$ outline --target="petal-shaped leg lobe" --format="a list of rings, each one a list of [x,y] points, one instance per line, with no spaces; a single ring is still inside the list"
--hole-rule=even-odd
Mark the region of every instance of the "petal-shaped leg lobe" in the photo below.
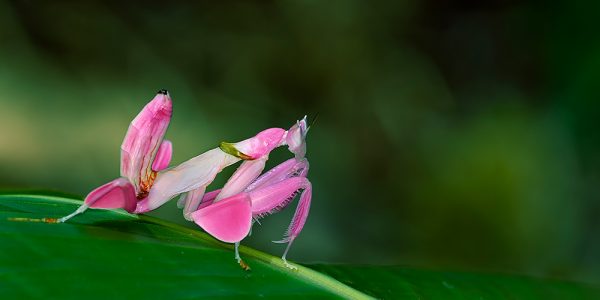
[[[228,180],[222,190],[218,195],[214,201],[217,202],[223,199],[230,197],[243,191],[261,174],[264,169],[266,161],[268,158],[268,156],[264,156],[255,160],[245,161],[243,162]]]
[[[173,148],[171,142],[167,140],[163,140],[157,152],[152,165],[152,170],[158,172],[163,170],[167,168],[172,158]]]
[[[122,208],[129,212],[133,212],[136,208],[136,203],[137,201],[133,185],[125,178],[119,178],[110,182],[95,189],[86,196],[84,203],[91,208],[110,209]]]
[[[69,215],[59,219],[59,222],[64,223],[75,216],[84,212],[89,208],[110,209],[122,208],[131,213],[136,209],[136,204],[137,200],[135,194],[135,190],[132,184],[125,178],[118,178],[91,191],[86,197],[83,204],[74,212]]]
[[[192,214],[193,220],[203,229],[216,238],[224,242],[232,243],[239,242],[249,234],[252,221],[252,215],[250,199],[247,194],[242,193],[213,204],[197,211]]]

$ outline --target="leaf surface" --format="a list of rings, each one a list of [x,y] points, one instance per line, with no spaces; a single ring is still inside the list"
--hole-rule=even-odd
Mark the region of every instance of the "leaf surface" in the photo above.
[[[517,276],[420,270],[397,267],[332,265],[321,264],[308,267],[300,266],[297,272],[287,269],[279,258],[242,246],[241,255],[253,270],[244,272],[234,259],[232,246],[217,241],[200,230],[194,230],[155,218],[128,214],[118,210],[89,210],[64,224],[39,222],[40,218],[57,218],[73,212],[82,201],[59,195],[9,193],[0,195],[0,299],[37,298],[90,299],[180,299],[210,298],[335,299],[339,298],[356,299],[378,298],[393,299],[600,299],[600,289],[582,284]]]

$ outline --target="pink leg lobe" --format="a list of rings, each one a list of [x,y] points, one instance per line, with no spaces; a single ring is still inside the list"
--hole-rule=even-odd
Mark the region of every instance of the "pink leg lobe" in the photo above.
[[[97,188],[88,194],[84,200],[84,204],[73,213],[60,219],[59,222],[64,222],[76,215],[84,212],[87,208],[110,209],[122,208],[131,213],[135,210],[137,200],[135,194],[135,189],[128,179],[124,178],[119,178]]]
[[[190,214],[194,221],[207,232],[219,240],[230,243],[235,243],[240,241],[247,236],[250,230],[252,219],[252,215],[250,199],[245,193],[243,193],[222,200]]]

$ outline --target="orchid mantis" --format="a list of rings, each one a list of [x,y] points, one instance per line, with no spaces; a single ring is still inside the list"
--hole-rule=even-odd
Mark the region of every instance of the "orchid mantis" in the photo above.
[[[306,151],[305,139],[308,131],[306,117],[282,134],[278,134],[281,129],[267,129],[253,138],[235,144],[221,143],[221,149],[233,155],[247,159],[236,171],[221,190],[217,190],[206,194],[198,203],[196,211],[191,214],[191,219],[207,232],[216,238],[224,242],[235,243],[235,258],[244,268],[248,267],[242,261],[238,250],[240,241],[248,235],[253,223],[264,216],[277,212],[285,207],[292,201],[299,190],[303,190],[295,214],[283,240],[278,243],[289,243],[281,259],[287,267],[294,269],[286,260],[286,256],[294,240],[302,229],[309,213],[312,191],[312,186],[306,177],[308,172],[309,164],[304,156]],[[288,145],[289,150],[294,153],[295,157],[275,167],[258,178],[263,169],[272,145]]]
[[[204,197],[205,191],[207,187],[223,169],[241,160],[245,160],[212,201],[219,201],[225,198],[241,192],[260,175],[263,170],[269,154],[274,149],[281,146],[287,145],[289,150],[299,159],[303,158],[306,150],[304,140],[308,129],[305,118],[299,121],[287,131],[281,128],[272,128],[261,131],[253,137],[237,143],[230,143],[222,142],[219,147],[208,151],[158,175],[146,199],[141,200],[135,213],[141,213],[155,209],[159,207],[177,195],[187,193],[180,198],[179,206],[184,208],[184,216],[187,220],[192,221],[191,213],[197,210]]]
[[[159,171],[164,170],[170,162],[172,155],[172,145],[170,141],[163,139],[169,124],[172,113],[172,101],[167,90],[160,90],[157,94],[142,110],[131,123],[121,146],[121,177],[103,185],[95,189],[86,196],[84,203],[76,211],[69,215],[59,219],[59,222],[65,222],[76,215],[82,213],[89,208],[104,209],[122,208],[131,213],[135,212],[141,200],[146,198]]]
[[[157,208],[177,195],[182,194],[177,206],[184,208],[184,216],[188,221],[193,221],[214,237],[223,241],[235,243],[235,257],[241,265],[245,265],[240,258],[238,250],[239,242],[248,235],[253,221],[282,209],[293,199],[298,190],[303,190],[298,207],[286,235],[281,243],[289,243],[282,258],[286,266],[293,268],[286,260],[286,256],[293,241],[300,232],[307,218],[310,205],[312,188],[306,177],[308,170],[308,161],[304,158],[306,150],[305,140],[308,129],[305,116],[287,131],[280,128],[272,128],[262,131],[253,137],[237,143],[222,142],[219,148],[212,149],[173,168],[159,173],[146,199],[140,201],[135,213],[141,213]],[[269,153],[277,147],[286,145],[296,158],[288,160],[259,177],[264,169]],[[222,188],[205,194],[206,189],[220,171],[240,160],[245,160]]]
[[[306,149],[305,137],[309,129],[305,117],[297,122],[287,131],[281,128],[270,128],[262,131],[253,137],[237,143],[222,142],[220,146],[195,157],[171,169],[167,169],[172,157],[172,144],[164,138],[172,113],[172,102],[167,90],[161,90],[142,110],[131,123],[121,147],[121,177],[95,189],[86,196],[84,203],[73,213],[60,219],[59,222],[64,222],[90,208],[103,209],[123,208],[128,212],[137,214],[147,212],[157,208],[176,196],[181,195],[178,206],[183,209],[185,218],[195,223],[219,240],[235,244],[235,257],[240,265],[245,266],[239,255],[239,242],[249,234],[253,223],[264,216],[277,212],[288,205],[298,192],[302,191],[296,211],[284,238],[280,243],[289,243],[282,257],[286,266],[293,268],[285,258],[293,242],[304,226],[310,207],[312,187],[307,178],[309,163],[305,157]],[[285,145],[295,156],[261,175],[271,151]],[[245,160],[221,189],[205,193],[207,186],[211,184],[220,171],[241,160]]]

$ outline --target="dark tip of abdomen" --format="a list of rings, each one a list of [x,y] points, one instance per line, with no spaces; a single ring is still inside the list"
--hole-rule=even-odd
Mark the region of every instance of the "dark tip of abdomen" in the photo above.
[[[162,89],[157,92],[159,94],[168,95],[168,91],[166,89]]]

